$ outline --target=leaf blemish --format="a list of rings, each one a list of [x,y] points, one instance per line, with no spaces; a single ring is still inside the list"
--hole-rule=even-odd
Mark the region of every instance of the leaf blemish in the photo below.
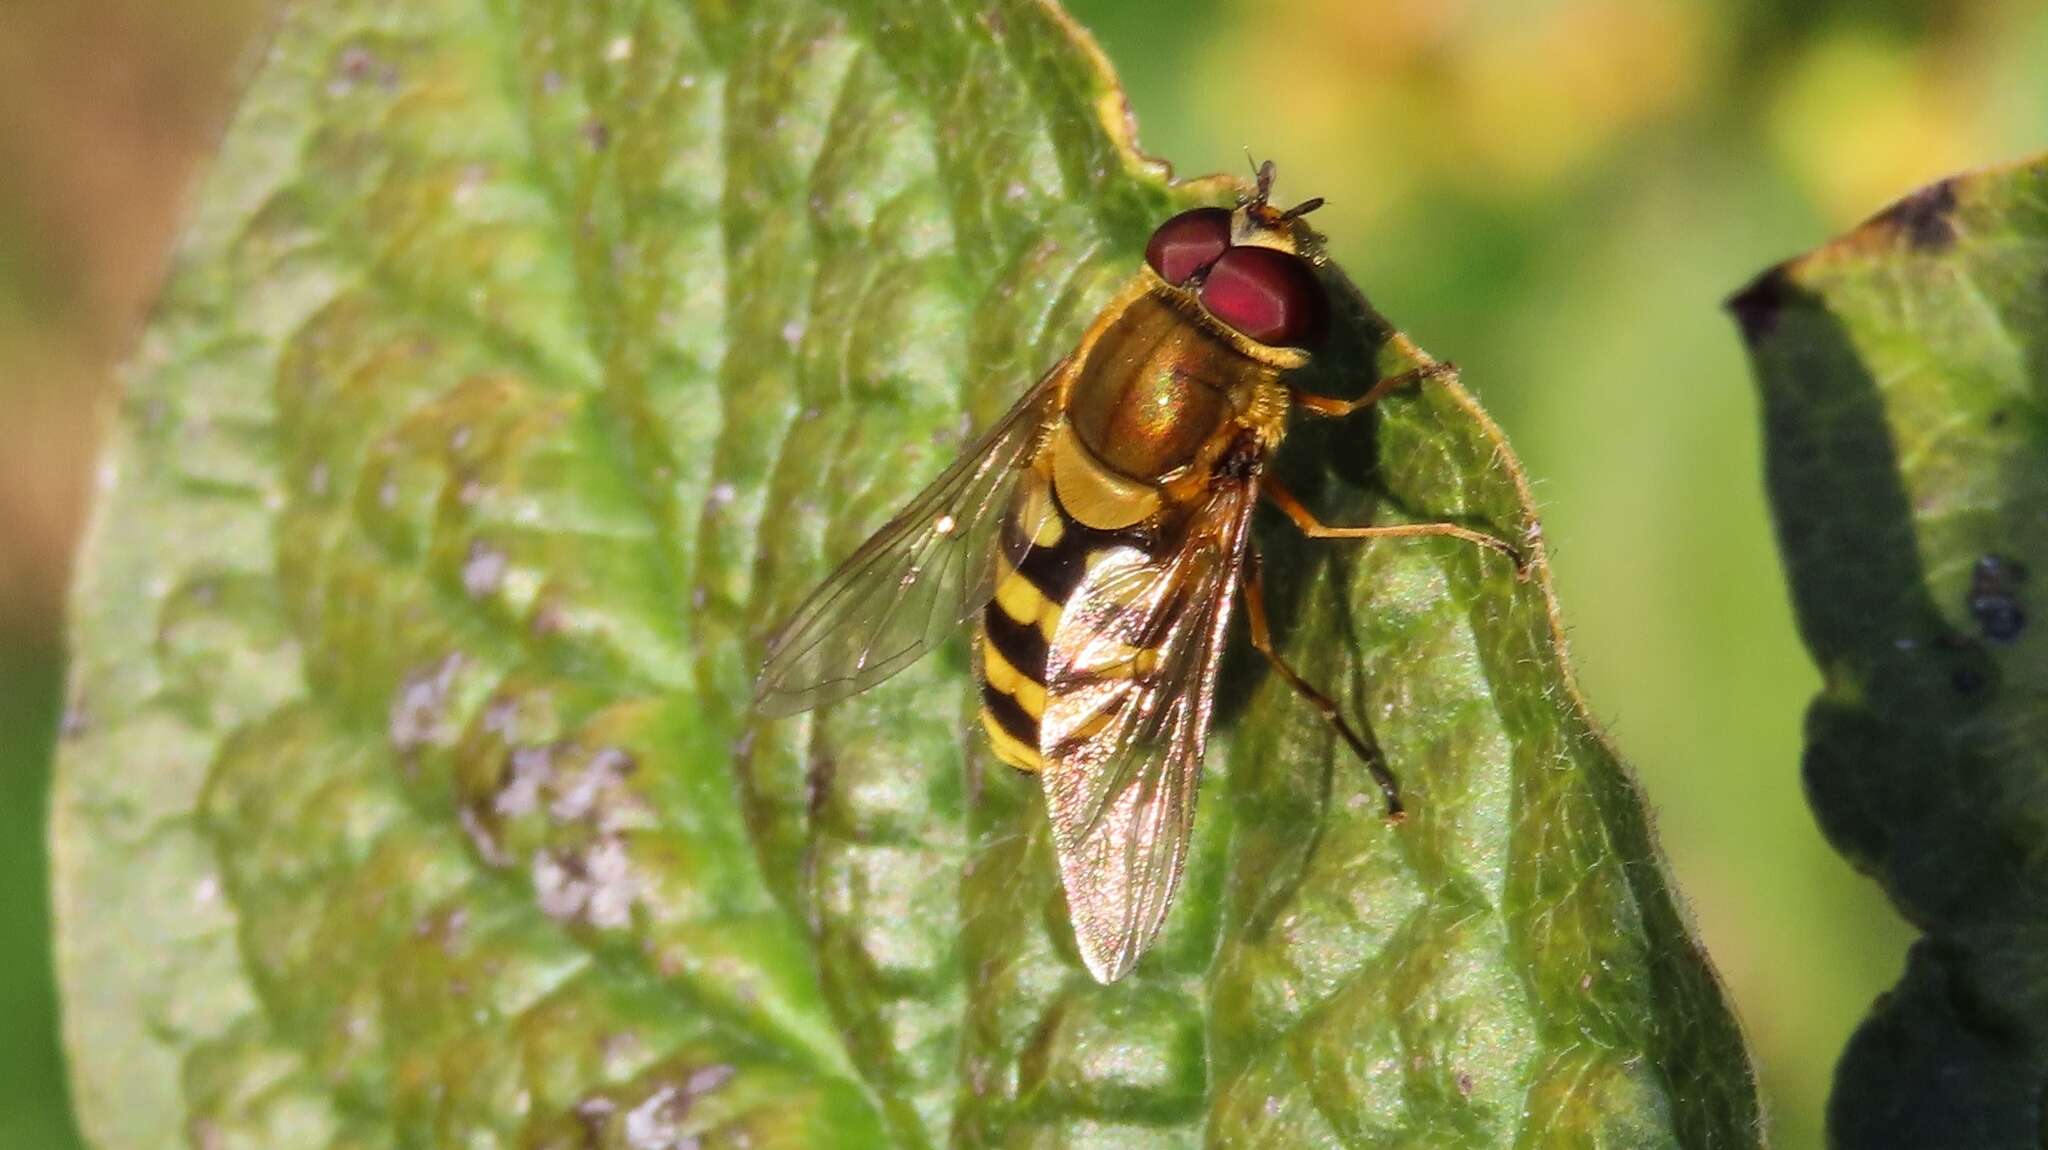
[[[387,722],[387,735],[393,748],[401,752],[410,751],[432,740],[439,731],[447,698],[455,677],[462,665],[462,655],[451,652],[433,667],[414,672],[401,685],[390,706]]]
[[[82,696],[77,696],[66,708],[60,721],[59,732],[60,738],[66,741],[74,741],[89,733],[91,726],[90,715],[84,704]]]
[[[805,780],[806,812],[810,819],[815,820],[823,809],[830,794],[835,770],[834,760],[828,755],[820,754],[812,757],[807,765]]]
[[[338,61],[335,78],[329,85],[329,94],[336,97],[348,96],[363,80],[368,78],[376,67],[376,57],[369,50],[357,44],[343,49]]]
[[[591,1143],[597,1145],[603,1132],[603,1126],[617,1110],[617,1104],[611,1099],[602,1095],[595,1095],[585,1098],[575,1104],[572,1111],[586,1129]]]
[[[631,1030],[622,1030],[604,1036],[600,1043],[600,1050],[602,1057],[611,1062],[620,1063],[632,1061],[639,1057],[646,1049],[646,1042],[639,1034]]]
[[[1770,336],[1776,329],[1780,315],[1796,291],[1784,266],[1780,265],[1767,271],[1728,300],[1725,305],[1736,321],[1746,343],[1754,347]]]
[[[1979,558],[1973,568],[1967,605],[1983,636],[1993,643],[2008,643],[2017,639],[2026,626],[2027,616],[2019,597],[2019,588],[2027,575],[2024,566],[2004,556],[1988,554]]]
[[[518,717],[518,702],[512,698],[501,696],[492,701],[483,712],[480,725],[483,731],[509,741]]]
[[[1919,251],[1937,250],[1953,244],[1958,234],[1953,221],[1957,200],[1953,181],[1943,180],[1905,197],[1872,219],[1871,227],[1895,232],[1911,247]]]
[[[456,907],[432,911],[422,916],[414,929],[415,937],[433,941],[446,953],[453,953],[467,925],[468,911],[463,907]]]
[[[538,808],[540,791],[554,776],[552,748],[541,746],[516,748],[508,757],[508,769],[504,784],[493,799],[493,809],[499,816],[514,817],[530,813]]]
[[[544,915],[558,922],[582,921],[594,927],[617,929],[629,924],[638,889],[623,841],[615,837],[597,839],[581,852],[536,850],[531,864],[531,879],[538,907]]]
[[[723,1063],[715,1063],[696,1070],[689,1076],[684,1085],[685,1092],[693,1096],[700,1096],[716,1091],[732,1080],[736,1073],[734,1066]]]
[[[494,867],[511,866],[513,859],[506,852],[492,831],[471,806],[464,805],[458,808],[457,817],[461,828],[479,857],[488,865]]]
[[[549,814],[558,821],[569,822],[585,819],[597,810],[600,798],[621,784],[637,765],[631,755],[617,748],[607,746],[591,754],[582,769],[570,775],[549,806]]]
[[[689,1110],[690,1098],[675,1084],[664,1084],[640,1104],[627,1113],[624,1124],[625,1144],[635,1150],[658,1150],[683,1144],[682,1122]]]
[[[481,541],[474,541],[471,545],[461,573],[465,590],[472,598],[482,598],[496,591],[502,583],[508,564],[507,555]]]
[[[471,163],[464,167],[452,194],[453,203],[459,208],[471,205],[483,189],[488,179],[489,171],[485,164]]]

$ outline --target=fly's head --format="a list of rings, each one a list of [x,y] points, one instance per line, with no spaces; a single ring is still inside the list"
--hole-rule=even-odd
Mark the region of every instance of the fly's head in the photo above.
[[[1321,205],[1319,197],[1279,210],[1268,202],[1274,171],[1270,160],[1257,169],[1256,193],[1233,210],[1217,207],[1197,208],[1175,215],[1156,228],[1145,249],[1147,264],[1164,282],[1192,293],[1210,317],[1263,347],[1308,350],[1318,343],[1328,324],[1328,297],[1311,264],[1321,261],[1320,239],[1300,218]]]

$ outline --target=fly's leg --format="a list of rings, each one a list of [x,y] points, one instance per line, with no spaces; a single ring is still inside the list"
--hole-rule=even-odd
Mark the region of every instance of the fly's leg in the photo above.
[[[1257,551],[1248,554],[1241,576],[1252,643],[1290,687],[1308,701],[1367,766],[1384,797],[1387,817],[1397,822],[1406,818],[1397,781],[1377,748],[1364,740],[1343,717],[1334,701],[1325,693],[1305,681],[1280,655],[1273,644],[1263,591],[1262,563]]]
[[[1451,537],[1502,553],[1514,563],[1518,579],[1525,580],[1529,577],[1528,559],[1518,548],[1500,538],[1447,522],[1372,526],[1335,526],[1324,524],[1277,479],[1269,476],[1263,482],[1264,493],[1308,537],[1326,539],[1365,539],[1385,537]],[[1455,365],[1447,361],[1437,361],[1382,378],[1359,397],[1347,401],[1295,389],[1290,392],[1293,405],[1318,417],[1343,418],[1378,401],[1395,390],[1456,372]]]
[[[1458,539],[1502,554],[1514,563],[1518,579],[1525,580],[1529,577],[1528,559],[1515,546],[1495,536],[1447,522],[1361,526],[1336,526],[1324,524],[1278,479],[1269,475],[1262,480],[1262,493],[1308,537],[1320,539],[1366,539],[1400,537],[1444,537]]]
[[[1447,361],[1438,361],[1379,379],[1362,395],[1354,399],[1345,400],[1296,389],[1289,390],[1294,405],[1311,414],[1328,418],[1342,418],[1371,405],[1400,388],[1454,373],[1456,365]]]

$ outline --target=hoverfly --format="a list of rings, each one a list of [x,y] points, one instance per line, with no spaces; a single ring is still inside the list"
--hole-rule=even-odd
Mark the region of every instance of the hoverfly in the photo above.
[[[1330,303],[1311,265],[1322,263],[1321,239],[1300,220],[1322,201],[1271,207],[1272,163],[1257,168],[1256,191],[1235,209],[1199,207],[1168,218],[1148,239],[1144,266],[1096,318],[1076,346],[962,456],[829,576],[773,635],[757,686],[756,709],[774,716],[818,707],[874,686],[913,663],[956,625],[974,619],[982,725],[997,759],[1040,777],[1077,947],[1090,973],[1104,984],[1124,976],[1157,935],[1182,875],[1229,612],[1241,588],[1252,642],[1291,687],[1308,699],[1370,768],[1394,820],[1403,814],[1396,781],[1380,755],[1273,647],[1249,519],[1261,494],[1311,538],[1453,536],[1521,559],[1507,542],[1451,523],[1345,527],[1325,525],[1264,467],[1294,410],[1340,418],[1441,369],[1434,365],[1384,379],[1352,401],[1304,392],[1289,382],[1325,329]]]

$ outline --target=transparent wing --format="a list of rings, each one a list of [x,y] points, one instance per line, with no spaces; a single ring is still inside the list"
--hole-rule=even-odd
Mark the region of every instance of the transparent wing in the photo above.
[[[1190,836],[1219,663],[1254,499],[1248,478],[1217,490],[1179,535],[1152,553],[1133,547],[1117,548],[1095,560],[1064,611],[1047,659],[1047,703],[1041,721],[1042,782],[1045,789],[1058,861],[1079,949],[1092,974],[1102,983],[1117,980],[1136,962],[1157,934],[1180,880]]]
[[[1021,469],[1029,464],[1048,424],[1064,361],[1050,371],[977,442],[827,578],[773,634],[756,688],[755,708],[779,716],[813,708],[872,687],[913,663],[950,629],[984,606],[992,594],[993,560],[1004,515]]]

